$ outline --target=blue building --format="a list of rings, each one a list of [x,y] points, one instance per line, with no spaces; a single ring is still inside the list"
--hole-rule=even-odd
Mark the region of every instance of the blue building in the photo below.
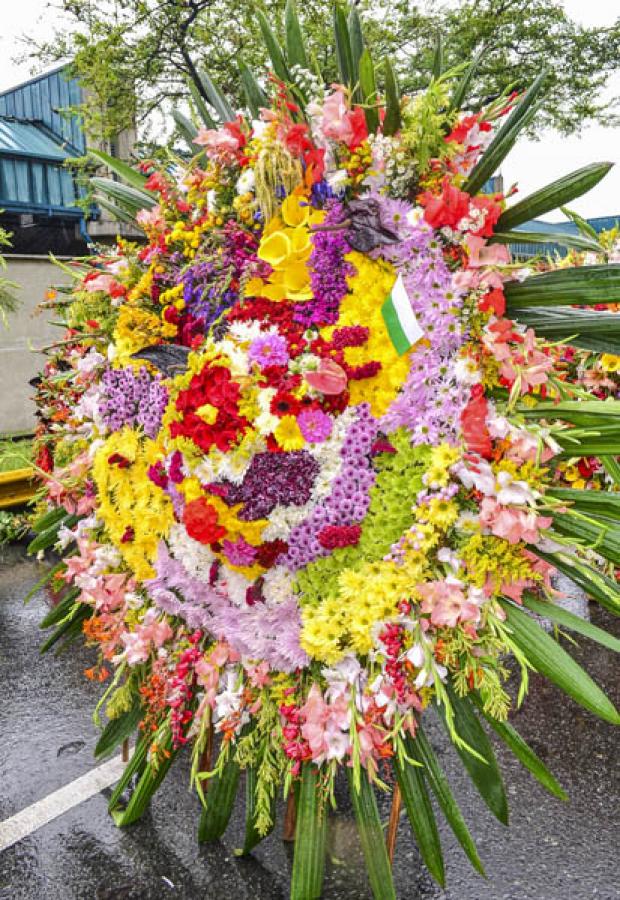
[[[0,210],[0,224],[13,233],[13,252],[21,254],[43,254],[82,255],[86,253],[88,240],[83,211],[75,205],[80,193],[73,172],[65,164],[68,159],[83,156],[86,144],[79,117],[69,111],[82,103],[82,90],[76,80],[68,77],[66,66],[62,66],[0,93]]]
[[[533,232],[544,234],[564,234],[579,235],[579,230],[574,222],[565,220],[557,223],[551,223],[540,220],[533,220],[515,228],[516,231]],[[517,243],[511,244],[511,250],[515,256],[525,259],[540,255],[557,254],[564,257],[567,252],[567,248],[557,243],[551,242],[540,244]],[[620,215],[615,216],[595,217],[587,220],[588,224],[598,233],[612,229],[620,224]]]

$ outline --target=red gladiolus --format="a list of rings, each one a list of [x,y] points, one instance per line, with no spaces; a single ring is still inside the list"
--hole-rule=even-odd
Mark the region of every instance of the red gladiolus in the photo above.
[[[492,444],[491,437],[486,424],[486,418],[488,410],[488,404],[484,394],[484,388],[479,384],[472,387],[469,401],[461,415],[461,427],[468,450],[477,454],[486,459],[492,459]]]
[[[470,196],[452,185],[447,176],[442,183],[442,193],[438,196],[429,191],[425,192],[420,196],[419,201],[425,209],[424,217],[427,223],[433,227],[438,229],[445,226],[455,228],[460,221],[469,214]]]
[[[495,288],[490,291],[479,301],[478,308],[483,312],[492,312],[495,316],[500,317],[504,315],[506,306],[505,295],[501,289]]]

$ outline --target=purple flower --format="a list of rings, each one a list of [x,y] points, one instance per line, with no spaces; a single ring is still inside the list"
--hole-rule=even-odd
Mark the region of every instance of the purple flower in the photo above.
[[[239,537],[235,542],[224,540],[223,545],[223,550],[230,563],[235,566],[251,566],[255,560],[256,552],[255,548],[245,541],[243,537]]]
[[[287,364],[289,357],[286,339],[278,334],[266,334],[258,337],[251,343],[248,354],[250,361],[258,364],[261,369],[271,366],[282,366]]]
[[[137,373],[133,368],[115,369],[109,368],[103,373],[102,384],[103,399],[99,410],[102,419],[110,431],[117,431],[126,426],[133,427],[142,426],[146,435],[154,439],[159,430],[168,400],[168,392],[159,374],[155,376],[150,375],[146,368],[142,367]]]
[[[319,470],[319,464],[308,451],[301,450],[287,453],[272,453],[268,452],[256,454],[252,460],[241,485],[230,485],[225,500],[229,505],[244,504],[244,508],[239,514],[240,519],[248,521],[264,518],[270,514],[277,505],[292,506],[301,506],[309,500],[316,476]]]
[[[301,433],[306,440],[312,443],[321,443],[328,439],[332,432],[333,424],[330,416],[319,409],[306,409],[299,413],[297,420]]]

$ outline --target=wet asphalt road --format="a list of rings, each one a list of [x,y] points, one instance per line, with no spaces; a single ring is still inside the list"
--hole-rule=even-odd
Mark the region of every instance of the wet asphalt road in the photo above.
[[[448,886],[444,892],[434,884],[423,867],[405,821],[401,822],[394,875],[399,899],[412,900],[615,900],[620,897],[620,732],[586,713],[536,675],[529,698],[512,720],[571,795],[568,805],[549,796],[501,746],[497,751],[508,783],[512,826],[506,830],[485,810],[439,730],[430,728],[435,745],[475,837],[488,874],[486,881],[475,874],[439,816],[446,858]],[[106,812],[106,795],[97,795],[0,854],[0,899],[9,900],[287,900],[292,849],[273,834],[246,860],[237,859],[233,852],[243,838],[243,801],[239,798],[231,825],[222,843],[200,847],[195,839],[200,803],[188,790],[187,759],[175,765],[142,821],[124,831],[117,830]],[[100,690],[81,675],[94,660],[89,651],[75,646],[61,658],[37,655],[42,636],[37,626],[47,604],[40,594],[25,608],[21,600],[45,569],[26,557],[23,546],[0,549],[0,822],[94,767],[92,752],[98,735],[90,717]],[[324,893],[325,900],[367,900],[371,897],[349,808],[341,788],[342,807],[331,821],[328,864]],[[612,653],[584,640],[575,656],[619,705],[620,671]],[[593,608],[593,621],[609,627],[610,618]],[[620,634],[617,620],[610,627]]]

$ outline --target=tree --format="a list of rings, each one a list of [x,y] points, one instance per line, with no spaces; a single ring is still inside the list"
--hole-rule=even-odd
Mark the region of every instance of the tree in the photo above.
[[[141,135],[148,138],[152,111],[188,100],[188,79],[197,82],[197,73],[204,68],[239,105],[244,103],[237,61],[242,58],[252,69],[261,69],[267,56],[256,13],[259,5],[282,34],[285,0],[266,0],[261,4],[224,0],[59,0],[67,24],[45,44],[29,43],[29,56],[40,64],[71,57],[74,71],[90,95],[84,113],[87,130],[97,139],[106,139],[136,120]],[[521,87],[545,66],[549,71],[546,100],[540,121],[567,134],[594,120],[608,125],[617,122],[616,100],[603,102],[602,93],[620,54],[620,21],[610,28],[584,28],[570,19],[560,3],[547,0],[474,0],[449,8],[433,2],[423,9],[404,0],[358,0],[357,5],[376,59],[388,52],[394,59],[404,91],[419,89],[431,67],[437,34],[442,33],[446,64],[482,53],[476,88],[479,100],[494,95],[511,83]],[[313,63],[328,80],[335,76],[330,14],[333,0],[305,0],[298,10],[313,56]]]

